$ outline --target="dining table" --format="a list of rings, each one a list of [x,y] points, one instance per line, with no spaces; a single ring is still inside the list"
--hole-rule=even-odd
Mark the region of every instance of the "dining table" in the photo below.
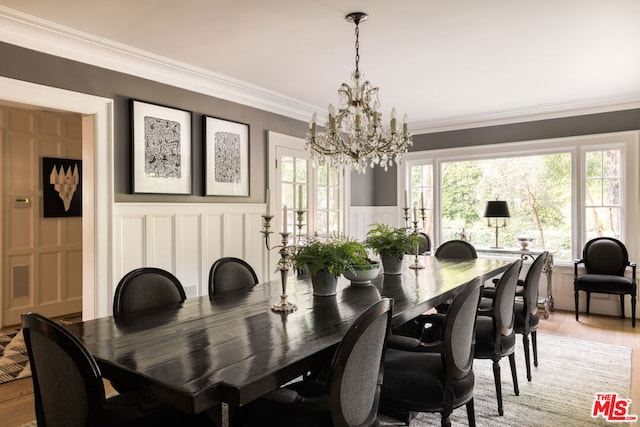
[[[222,403],[235,407],[240,407],[327,363],[353,321],[373,303],[383,297],[393,298],[392,327],[403,324],[431,308],[452,298],[462,287],[478,278],[485,281],[505,271],[509,264],[506,260],[483,258],[465,261],[453,260],[438,260],[432,256],[420,256],[424,269],[408,269],[411,259],[406,259],[402,275],[380,275],[369,284],[352,284],[343,277],[339,279],[337,295],[328,297],[314,297],[309,277],[288,276],[286,289],[289,300],[297,304],[297,310],[290,313],[275,313],[270,307],[280,299],[282,288],[280,279],[256,285],[249,291],[227,293],[210,300],[207,295],[188,299],[181,303],[136,312],[117,319],[112,316],[93,319],[66,326],[86,347],[96,360],[105,378],[127,383],[161,402],[188,413],[199,413]]]

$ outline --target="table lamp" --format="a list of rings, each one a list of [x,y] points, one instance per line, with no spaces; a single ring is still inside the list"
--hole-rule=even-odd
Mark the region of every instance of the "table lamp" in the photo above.
[[[494,248],[501,248],[498,243],[499,228],[506,227],[507,220],[510,216],[509,210],[506,201],[494,200],[496,201],[488,201],[486,207],[484,214],[484,217],[488,218],[488,226],[495,228],[495,239],[496,239]],[[502,224],[500,224],[499,218],[502,218]]]

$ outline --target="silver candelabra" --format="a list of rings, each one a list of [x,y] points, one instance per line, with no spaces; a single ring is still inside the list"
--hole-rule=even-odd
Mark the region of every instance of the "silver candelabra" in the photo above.
[[[418,208],[414,207],[414,212],[413,219],[411,222],[413,225],[413,234],[418,236],[419,230],[424,227],[418,227],[418,222],[419,224],[421,218],[423,225],[426,218],[426,208],[422,207]],[[408,267],[414,269],[421,269],[425,268],[425,267],[420,260],[418,255],[419,253],[419,248],[420,244],[417,242],[414,258],[414,262]],[[409,207],[403,207],[404,213],[405,226],[409,227],[410,217],[409,213],[410,209]],[[420,212],[420,216],[418,218],[418,211]]]
[[[270,246],[270,236],[273,232],[271,229],[271,223],[273,216],[269,214],[262,215],[263,219],[263,228],[261,231],[264,237],[266,249],[270,251],[275,249],[279,249],[280,258],[276,269],[280,271],[282,291],[279,303],[273,305],[271,308],[273,312],[288,313],[297,310],[297,306],[289,301],[286,290],[289,271],[291,267],[291,260],[293,252],[299,244],[302,236],[303,221],[305,210],[296,210],[297,218],[296,226],[298,230],[298,235],[294,239],[293,245],[289,244],[289,238],[290,234],[286,227],[286,207],[283,212],[283,218],[284,224],[283,231],[279,233],[281,236],[281,244],[277,246]]]

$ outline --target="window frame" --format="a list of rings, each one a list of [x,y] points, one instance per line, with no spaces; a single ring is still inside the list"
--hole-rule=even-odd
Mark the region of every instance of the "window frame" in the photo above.
[[[410,191],[410,170],[413,165],[431,163],[433,167],[433,180],[434,236],[431,236],[434,249],[442,242],[441,205],[442,163],[456,161],[479,160],[504,157],[530,156],[559,153],[569,153],[571,157],[571,186],[573,190],[571,195],[572,211],[571,252],[574,258],[580,258],[582,249],[587,240],[586,235],[585,206],[586,190],[584,185],[586,177],[586,152],[597,151],[615,148],[621,150],[621,195],[624,199],[621,204],[621,239],[627,247],[631,256],[636,257],[638,244],[638,206],[640,199],[639,149],[640,131],[625,131],[611,133],[546,139],[419,151],[414,151],[406,154],[398,170],[397,190],[398,222],[403,222],[404,190]]]

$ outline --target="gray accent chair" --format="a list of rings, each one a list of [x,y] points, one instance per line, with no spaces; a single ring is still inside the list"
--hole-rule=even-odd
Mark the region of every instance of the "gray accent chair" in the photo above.
[[[328,375],[328,381],[316,380],[303,380],[279,389],[241,409],[240,426],[314,427],[319,426],[353,427],[378,425],[377,419],[380,390],[383,378],[383,361],[392,310],[392,299],[384,298],[371,306],[357,318],[348,330],[335,351]]]
[[[538,305],[539,281],[544,267],[547,261],[549,255],[549,251],[545,251],[537,257],[531,265],[523,281],[517,282],[523,286],[523,289],[516,292],[514,329],[516,333],[522,335],[527,375],[527,380],[531,382],[531,361],[529,339],[530,335],[533,349],[534,366],[538,367],[537,334],[537,330],[540,318],[538,314]]]
[[[515,332],[514,328],[515,316],[514,308],[515,304],[515,296],[518,279],[522,265],[522,259],[513,262],[497,282],[494,295],[489,308],[479,308],[478,313],[478,318],[476,326],[474,358],[479,359],[488,359],[493,361],[493,371],[499,415],[504,415],[501,382],[500,361],[503,357],[508,356],[510,365],[515,395],[519,395],[515,357]]]
[[[632,325],[635,329],[637,289],[636,276],[636,263],[629,261],[628,252],[624,244],[615,238],[605,237],[598,237],[587,242],[584,247],[582,258],[574,261],[574,292],[576,321],[579,321],[579,291],[586,291],[586,313],[589,314],[591,293],[619,294],[621,312],[621,317],[625,319],[624,295],[630,295],[632,311],[631,315]],[[579,275],[578,268],[579,264],[584,264],[586,274]],[[624,276],[628,266],[632,270],[630,278]]]
[[[189,415],[172,409],[138,393],[123,393],[107,399],[100,370],[95,360],[83,344],[72,334],[54,321],[35,313],[27,313],[22,315],[22,324],[25,342],[31,367],[37,423],[38,427],[57,426],[73,427],[78,426],[154,426],[163,425],[198,426],[211,425],[211,421],[203,415]]]
[[[475,416],[473,396],[474,384],[474,375],[472,370],[476,316],[482,289],[482,280],[476,279],[464,287],[456,296],[445,315],[421,316],[425,319],[439,319],[440,335],[435,341],[428,342],[408,337],[400,337],[394,342],[389,340],[389,347],[385,355],[384,368],[385,373],[381,396],[380,413],[404,421],[407,426],[416,412],[440,412],[442,426],[450,426],[450,416],[454,409],[466,405],[469,426],[475,427]]]
[[[257,276],[253,268],[245,261],[241,259],[233,257],[224,257],[215,261],[210,268],[208,287],[209,297],[212,301],[216,294],[243,289],[248,290],[255,286],[258,282]]]

